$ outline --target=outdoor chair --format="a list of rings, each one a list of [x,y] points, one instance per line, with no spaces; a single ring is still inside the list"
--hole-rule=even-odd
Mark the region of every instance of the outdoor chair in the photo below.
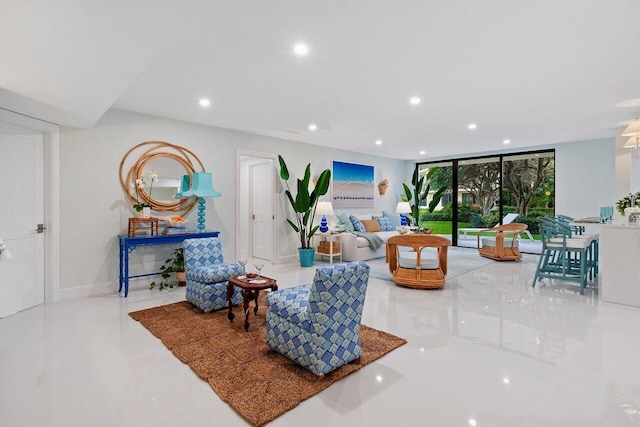
[[[466,239],[469,232],[478,233],[481,231],[486,231],[486,229],[480,228],[458,228],[458,239]],[[510,213],[505,215],[502,221],[502,225],[514,223],[513,222],[519,215],[516,213]],[[532,241],[534,240],[533,236],[529,230],[525,230],[521,233],[525,234],[528,240]]]
[[[519,250],[518,236],[526,231],[528,227],[526,224],[516,223],[510,223],[487,229],[480,230],[477,235],[477,242],[479,254],[482,256],[499,261],[516,261],[521,259],[522,255]],[[495,236],[483,236],[482,232],[490,232],[495,233]]]
[[[335,266],[331,268],[317,268],[312,284],[297,286],[268,293],[267,297],[266,334],[266,344],[274,350],[321,377],[338,368],[359,358],[362,354],[360,339],[360,324],[369,274],[369,266],[361,262]]]
[[[239,264],[230,264],[224,263],[223,255],[220,241],[218,237],[186,239],[183,243],[186,277],[186,300],[206,312],[215,311],[227,307],[227,283],[230,278],[236,275],[241,275],[245,273],[245,267]],[[240,288],[235,288],[231,301],[235,305],[243,302]]]
[[[396,284],[407,287],[423,289],[431,289],[442,288],[445,284],[445,279],[447,272],[447,260],[448,248],[451,244],[449,239],[436,235],[414,234],[409,234],[390,237],[387,242],[387,259],[392,278]],[[411,248],[411,251],[401,251],[402,247]]]

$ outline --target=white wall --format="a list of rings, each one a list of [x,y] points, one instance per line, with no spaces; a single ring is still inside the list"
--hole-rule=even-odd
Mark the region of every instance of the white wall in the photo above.
[[[578,218],[593,216],[599,216],[599,207],[604,206],[610,206],[615,205],[616,197],[616,146],[614,138],[564,143],[556,146],[556,213]]]
[[[110,110],[93,128],[84,130],[64,128],[60,136],[60,197],[61,219],[60,252],[61,288],[65,290],[90,285],[108,284],[108,289],[114,289],[118,281],[118,248],[117,235],[125,233],[129,217],[133,216],[133,212],[119,184],[118,171],[121,159],[128,150],[141,142],[151,140],[167,141],[190,149],[202,160],[207,171],[212,172],[216,190],[222,193],[222,197],[207,200],[206,228],[220,231],[226,259],[235,259],[236,175],[236,149],[283,155],[293,175],[302,174],[307,163],[311,161],[313,174],[331,166],[331,160],[374,165],[376,183],[387,177],[391,186],[384,197],[376,194],[374,212],[395,207],[396,194],[400,194],[405,162],[251,134],[118,110]],[[156,255],[156,249],[137,249],[132,255],[132,274],[155,271],[159,260],[164,260],[164,254]],[[284,222],[284,216],[280,213],[280,243],[279,252],[281,258],[294,256],[298,250],[295,236]],[[196,210],[188,216],[191,224],[195,224]],[[280,197],[280,208],[284,207],[284,198]]]

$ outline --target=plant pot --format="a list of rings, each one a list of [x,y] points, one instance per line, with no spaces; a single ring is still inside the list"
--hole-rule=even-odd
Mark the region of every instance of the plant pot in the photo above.
[[[184,271],[177,271],[176,274],[176,279],[178,282],[178,286],[186,286],[186,272]]]
[[[139,218],[150,218],[151,216],[151,208],[149,207],[144,207],[139,211],[137,211],[138,217]]]
[[[314,265],[315,248],[298,248],[299,255],[300,261],[300,266],[303,267],[310,267]]]

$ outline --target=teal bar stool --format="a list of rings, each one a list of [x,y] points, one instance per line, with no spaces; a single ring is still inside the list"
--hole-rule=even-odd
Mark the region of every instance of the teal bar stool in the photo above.
[[[588,262],[589,256],[589,249],[592,243],[591,239],[573,237],[571,227],[566,223],[558,219],[550,218],[539,218],[540,234],[543,246],[532,285],[534,287],[538,280],[545,278],[576,282],[580,287],[580,294],[584,294],[584,290],[587,285],[590,270]]]

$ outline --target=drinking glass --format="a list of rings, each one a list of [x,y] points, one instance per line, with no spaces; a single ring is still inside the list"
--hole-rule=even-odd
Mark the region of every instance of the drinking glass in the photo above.
[[[257,269],[258,273],[258,278],[262,277],[261,276],[261,271],[265,264],[265,262],[263,261],[254,261],[253,264],[256,269]]]
[[[246,265],[248,261],[248,258],[244,257],[239,257],[237,261],[243,268],[244,271]]]

